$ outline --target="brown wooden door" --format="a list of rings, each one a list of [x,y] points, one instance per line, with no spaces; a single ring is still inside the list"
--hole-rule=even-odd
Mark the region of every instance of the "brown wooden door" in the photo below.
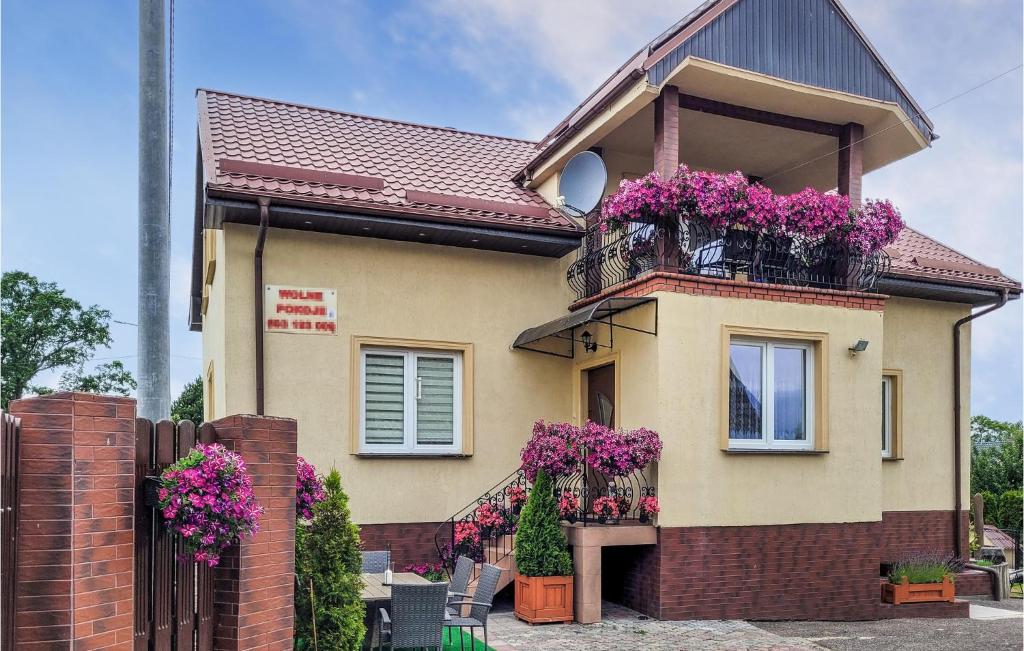
[[[614,363],[587,370],[587,418],[591,421],[611,427],[615,427],[615,374]]]

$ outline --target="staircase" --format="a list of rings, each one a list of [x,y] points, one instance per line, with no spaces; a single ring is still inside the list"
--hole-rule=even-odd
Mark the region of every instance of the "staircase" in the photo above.
[[[458,556],[467,556],[475,560],[476,564],[469,585],[469,591],[473,592],[479,577],[480,566],[485,563],[499,567],[502,571],[497,590],[501,590],[514,580],[515,570],[515,532],[522,501],[530,489],[524,473],[520,470],[516,470],[472,502],[442,523],[435,532],[435,544],[442,562],[450,576]]]

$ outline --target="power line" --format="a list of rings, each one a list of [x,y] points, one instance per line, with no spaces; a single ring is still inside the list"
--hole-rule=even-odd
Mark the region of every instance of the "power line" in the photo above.
[[[822,159],[837,154],[855,144],[862,143],[893,128],[904,125],[918,117],[922,117],[934,110],[981,88],[1023,67],[1024,64],[1019,64],[957,94],[950,97],[926,109],[914,114],[906,119],[891,125],[864,137],[845,146],[813,158],[782,171],[776,173],[764,178],[762,182],[769,180],[796,170]]]
[[[111,319],[111,322],[123,325],[138,327],[138,324],[119,320],[115,319]]]

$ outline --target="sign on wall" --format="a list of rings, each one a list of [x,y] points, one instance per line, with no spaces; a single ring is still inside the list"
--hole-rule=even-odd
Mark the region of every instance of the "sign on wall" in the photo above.
[[[337,335],[337,300],[336,291],[332,289],[266,285],[264,313],[266,332],[282,332],[296,334]]]

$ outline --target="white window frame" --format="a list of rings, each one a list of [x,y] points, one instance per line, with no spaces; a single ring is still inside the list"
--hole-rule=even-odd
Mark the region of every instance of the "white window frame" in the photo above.
[[[449,455],[462,453],[462,409],[463,356],[461,351],[441,351],[426,349],[410,349],[362,346],[360,350],[360,372],[358,393],[359,407],[359,452],[364,454],[403,455]],[[402,356],[404,360],[403,387],[404,401],[404,439],[402,444],[370,444],[366,442],[366,413],[365,398],[366,376],[366,357],[371,354],[382,354]],[[418,382],[416,378],[416,361],[421,357],[453,359],[453,441],[451,445],[435,445],[419,444],[416,439],[417,425],[417,410],[416,406]]]
[[[746,450],[815,450],[815,405],[816,401],[815,348],[814,344],[808,342],[763,340],[738,337],[730,337],[729,348],[730,361],[732,344],[758,347],[761,352],[762,420],[761,427],[762,439],[736,439],[731,437],[731,414],[726,414],[728,431],[730,435],[728,441],[729,449]],[[779,440],[774,439],[774,409],[775,405],[774,378],[774,353],[775,349],[795,349],[804,351],[805,441]]]
[[[890,375],[882,375],[882,393],[883,403],[882,418],[883,446],[881,454],[883,458],[891,458],[894,456],[893,425],[894,415],[893,411],[895,404],[894,398],[895,380],[894,376]]]

